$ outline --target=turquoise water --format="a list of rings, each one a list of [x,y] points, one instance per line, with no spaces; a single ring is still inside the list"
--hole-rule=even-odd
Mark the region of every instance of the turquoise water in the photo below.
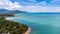
[[[11,20],[16,21],[20,23],[26,24],[32,28],[32,30],[30,34],[60,34],[60,14],[46,14],[34,13],[23,13],[19,14],[16,14],[14,18],[14,19]]]

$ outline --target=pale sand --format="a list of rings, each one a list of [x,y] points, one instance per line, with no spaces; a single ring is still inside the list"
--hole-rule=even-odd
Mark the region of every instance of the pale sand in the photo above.
[[[30,34],[31,30],[30,26],[29,29],[24,33],[22,34]]]

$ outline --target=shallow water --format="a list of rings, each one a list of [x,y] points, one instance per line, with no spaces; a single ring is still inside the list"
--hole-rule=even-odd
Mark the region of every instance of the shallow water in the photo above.
[[[29,34],[60,34],[60,14],[46,14],[34,13],[23,13],[19,14],[16,14],[14,18],[11,20],[16,21],[20,23],[26,24],[32,28],[32,32]]]

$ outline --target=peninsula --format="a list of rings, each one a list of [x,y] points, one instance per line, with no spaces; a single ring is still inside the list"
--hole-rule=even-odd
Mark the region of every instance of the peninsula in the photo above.
[[[0,34],[28,34],[30,31],[30,29],[27,25],[16,22],[8,20],[5,19],[6,16],[15,16],[13,15],[0,15]]]

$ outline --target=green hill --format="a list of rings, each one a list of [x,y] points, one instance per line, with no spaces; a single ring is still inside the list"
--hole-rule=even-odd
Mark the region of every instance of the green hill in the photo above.
[[[28,30],[28,26],[27,25],[16,22],[7,20],[3,19],[5,18],[0,18],[0,34],[4,34],[8,33],[11,34],[20,34],[24,33]]]

